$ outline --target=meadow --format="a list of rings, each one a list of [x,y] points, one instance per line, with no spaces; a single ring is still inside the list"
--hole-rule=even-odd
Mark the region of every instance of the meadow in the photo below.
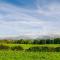
[[[13,50],[15,51],[11,50],[0,50],[0,60],[60,60],[60,52],[43,52],[35,51],[37,52],[32,51],[32,52],[21,50],[23,51],[18,50],[20,51]],[[54,47],[59,47],[60,45],[60,44],[40,44],[42,45],[38,44],[4,44],[2,45],[12,47],[16,46],[20,46],[24,48],[22,49],[27,49],[31,47],[41,46]]]
[[[16,51],[0,51],[0,60],[60,60],[60,52],[28,52]]]
[[[0,40],[0,60],[60,60],[60,38],[57,38],[53,40],[48,39],[46,40],[41,39],[43,40],[37,40],[39,39],[35,40],[37,39],[33,40],[22,40],[24,39],[18,40]]]

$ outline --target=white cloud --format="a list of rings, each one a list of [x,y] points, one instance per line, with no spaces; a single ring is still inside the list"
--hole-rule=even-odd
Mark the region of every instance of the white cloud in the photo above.
[[[33,35],[39,35],[46,34],[55,33],[56,31],[56,33],[60,32],[60,27],[59,29],[60,25],[59,27],[60,24],[57,22],[60,22],[59,18],[60,20],[60,6],[59,8],[60,4],[56,4],[58,5],[52,4],[47,6],[47,10],[43,9],[44,8],[39,6],[41,5],[37,5],[37,8],[39,9],[33,10],[31,8],[31,10],[19,7],[9,4],[4,3],[0,3],[0,12],[1,10],[0,15],[0,33],[1,35],[14,34],[18,35],[23,34],[30,35],[28,34]],[[55,18],[59,20],[59,21],[55,22],[57,21],[53,21]]]
[[[42,7],[41,8],[39,4],[38,7],[38,11],[37,9],[38,13],[39,14],[45,16],[50,16],[51,18],[51,16],[55,17],[53,16],[57,17],[60,16],[60,4],[55,2],[56,3],[51,3],[45,6]],[[57,16],[57,15],[58,15],[59,16]]]

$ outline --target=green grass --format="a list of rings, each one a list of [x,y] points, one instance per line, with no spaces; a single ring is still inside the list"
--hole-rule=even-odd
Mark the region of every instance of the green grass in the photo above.
[[[0,60],[60,60],[60,52],[29,52],[23,51],[19,51],[5,50],[0,50]],[[3,44],[11,47],[13,46],[17,46],[17,45],[21,46],[25,49],[26,49],[33,46],[42,46],[55,47],[59,47],[60,45],[60,44],[45,44],[41,45],[37,44]]]
[[[60,60],[60,51],[59,53],[57,52],[29,52],[17,51],[0,51],[0,60]]]
[[[42,45],[38,44],[2,44],[4,45],[11,46],[9,47],[16,46],[20,46],[24,48],[25,49],[36,46],[41,46],[52,47],[60,47],[60,44],[40,44]]]

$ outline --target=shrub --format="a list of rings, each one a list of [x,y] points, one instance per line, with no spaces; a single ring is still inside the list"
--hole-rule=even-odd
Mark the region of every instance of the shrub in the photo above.
[[[55,48],[53,47],[48,47],[48,52],[55,52]]]
[[[55,50],[56,52],[60,52],[60,47],[56,47]]]
[[[45,47],[37,46],[35,47],[31,47],[28,49],[26,50],[29,51],[47,51],[48,49],[48,47]]]
[[[24,49],[20,46],[15,46],[11,47],[11,50],[22,50]]]
[[[0,50],[8,50],[10,47],[9,46],[1,45],[0,46]]]
[[[35,51],[46,52],[54,52],[56,50],[54,48],[50,47],[45,47],[41,46],[37,46],[35,47],[31,47],[25,51]]]

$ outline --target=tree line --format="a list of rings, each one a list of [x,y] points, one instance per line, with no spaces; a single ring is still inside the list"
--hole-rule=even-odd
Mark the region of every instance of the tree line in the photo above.
[[[60,44],[60,38],[56,38],[52,39],[32,39],[34,40],[29,39],[25,40],[26,39],[14,40],[5,40],[7,39],[3,40],[0,40],[0,43],[4,43],[11,44]]]

